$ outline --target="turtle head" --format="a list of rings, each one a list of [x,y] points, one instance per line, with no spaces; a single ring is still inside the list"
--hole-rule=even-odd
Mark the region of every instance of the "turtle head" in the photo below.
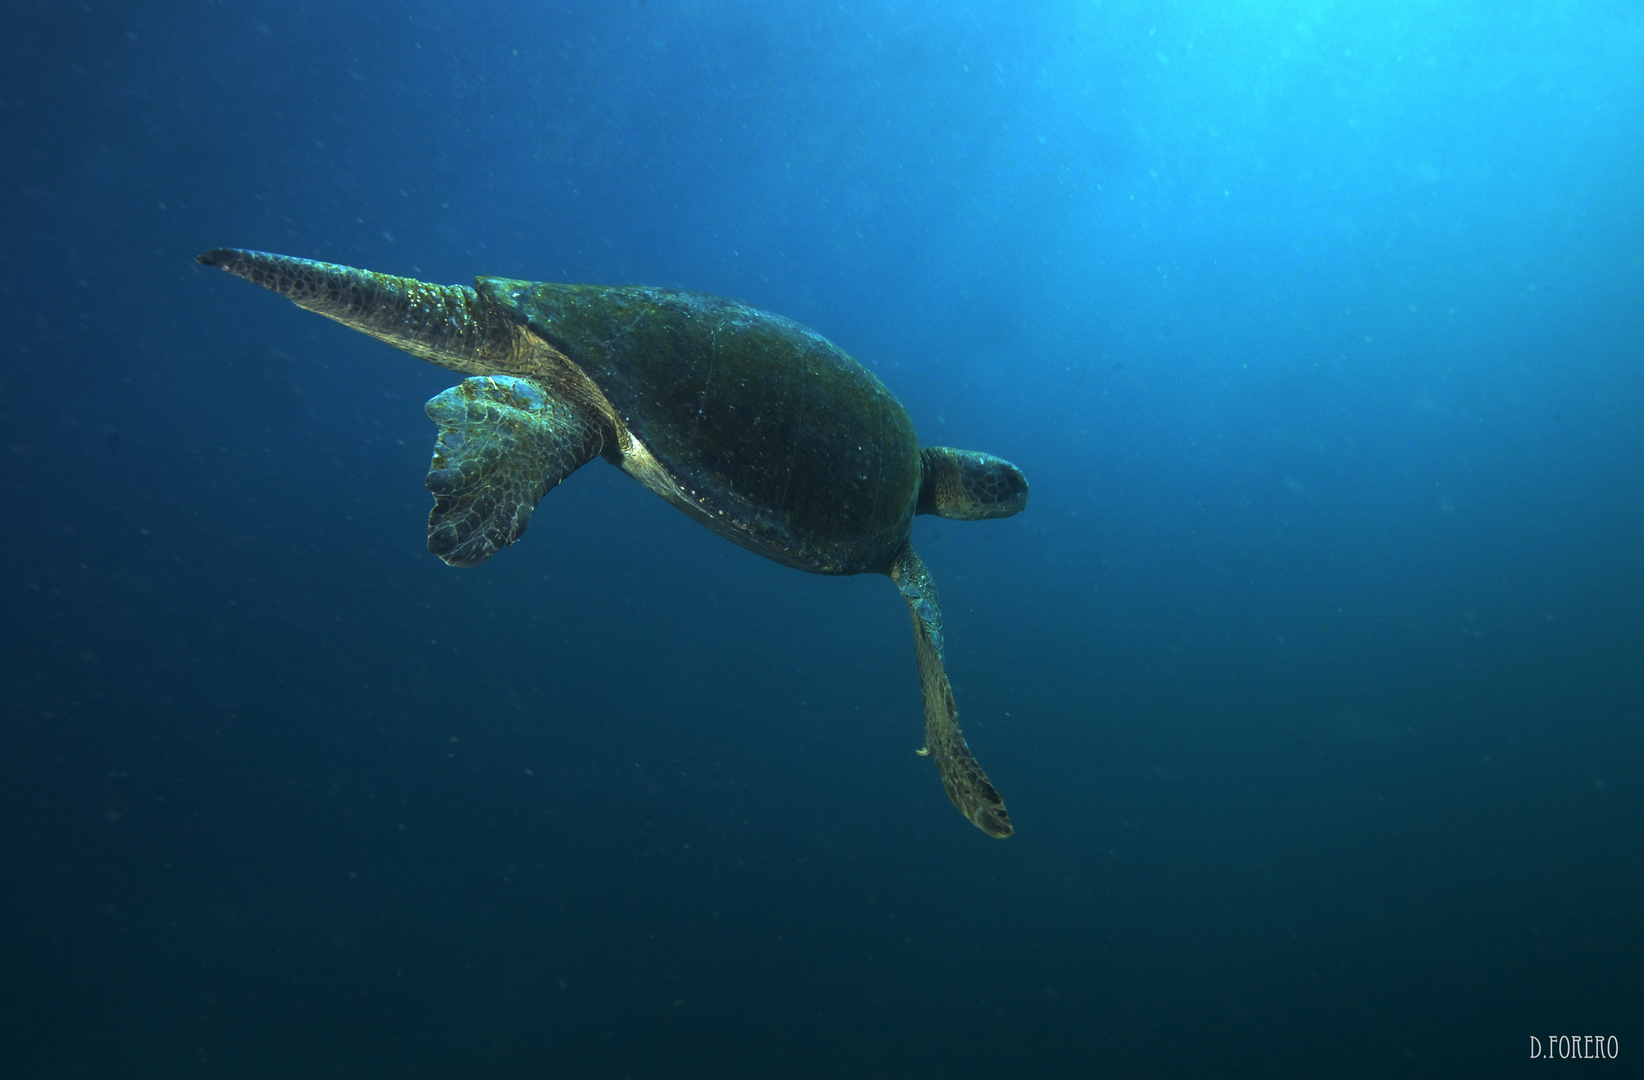
[[[1006,460],[986,453],[943,447],[923,447],[921,451],[921,484],[916,512],[960,520],[976,520],[1012,516],[1025,508],[1030,487],[1022,470]]]

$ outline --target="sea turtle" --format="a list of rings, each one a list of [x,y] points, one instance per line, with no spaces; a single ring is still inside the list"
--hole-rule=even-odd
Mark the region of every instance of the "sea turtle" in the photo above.
[[[444,286],[321,262],[240,249],[216,249],[197,259],[278,293],[299,305],[468,377],[426,404],[439,430],[426,485],[434,496],[427,543],[432,552],[455,567],[475,565],[521,537],[538,500],[577,468],[601,455],[699,522],[743,547],[791,567],[822,574],[886,573],[910,607],[925,714],[926,748],[954,805],[985,834],[1003,839],[1013,832],[1004,804],[967,747],[944,666],[942,617],[935,582],[910,543],[912,517],[918,512],[965,520],[1011,516],[1025,507],[1029,486],[1018,467],[985,453],[919,445],[908,412],[877,378],[820,335],[785,318],[717,297],[659,288],[548,284],[481,276],[473,286]]]

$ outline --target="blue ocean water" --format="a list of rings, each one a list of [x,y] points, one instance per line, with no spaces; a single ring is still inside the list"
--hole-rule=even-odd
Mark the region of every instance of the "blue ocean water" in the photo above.
[[[844,5],[688,0],[468,4],[38,1],[5,5],[0,64],[0,403],[5,409],[5,721],[0,744],[0,1074],[19,1077],[1447,1076],[1621,1068],[1643,1049],[1644,709],[1644,12],[1636,3],[872,2]],[[906,609],[886,579],[806,576],[729,545],[599,461],[549,494],[520,543],[476,569],[452,570],[424,550],[430,398],[454,377],[192,261],[227,244],[451,283],[479,275],[684,288],[729,296],[814,326],[869,367],[905,402],[925,442],[986,450],[1019,463],[1033,484],[1027,512],[1002,522],[916,521],[914,538],[944,591],[948,667],[971,744],[1008,801],[1018,835],[993,842],[953,812],[927,759]],[[1619,1060],[1555,1065],[1529,1055],[1557,1034],[1615,1036]]]

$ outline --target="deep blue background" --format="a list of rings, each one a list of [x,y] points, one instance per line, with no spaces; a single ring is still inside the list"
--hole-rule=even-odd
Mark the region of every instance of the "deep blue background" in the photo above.
[[[1608,1033],[1639,1055],[1644,860],[1644,15],[1635,3],[730,3],[8,2],[0,29],[0,405],[4,411],[4,728],[0,735],[0,1073],[18,1077],[1498,1075],[1525,1067],[1532,1033]],[[799,575],[732,547],[598,462],[549,496],[521,544],[474,571],[450,570],[422,548],[431,429],[420,405],[451,377],[191,261],[213,245],[255,247],[451,282],[482,274],[717,291],[809,323],[873,368],[906,403],[925,439],[1007,455],[1034,483],[1028,512],[1004,523],[917,522],[915,536],[947,602],[950,668],[971,742],[1009,801],[1018,837],[989,842],[952,811],[924,759],[907,615],[888,581]]]

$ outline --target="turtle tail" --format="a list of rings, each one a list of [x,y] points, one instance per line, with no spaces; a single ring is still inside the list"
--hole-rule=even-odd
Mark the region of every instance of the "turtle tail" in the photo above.
[[[500,374],[514,370],[520,353],[522,331],[510,318],[485,301],[470,286],[441,285],[317,261],[250,250],[223,248],[199,254],[197,262],[221,269],[284,296],[303,309],[318,313],[440,366],[471,374]]]

